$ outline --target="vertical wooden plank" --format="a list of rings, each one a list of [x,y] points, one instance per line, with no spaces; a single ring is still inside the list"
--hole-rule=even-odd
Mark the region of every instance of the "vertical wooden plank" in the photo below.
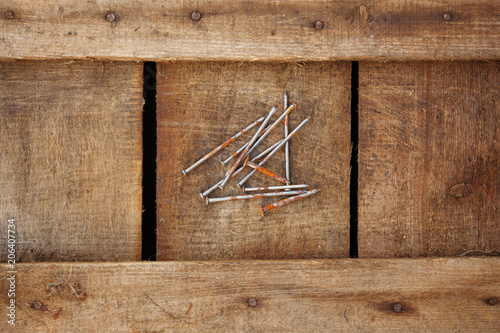
[[[359,257],[449,256],[460,255],[499,254],[500,244],[500,147],[500,109],[498,105],[500,64],[496,62],[440,62],[436,63],[360,63],[360,77],[359,213]]]
[[[142,66],[136,63],[64,62],[21,62],[0,63],[0,189],[0,244],[6,244],[8,218],[16,219],[17,261],[93,261],[140,260],[141,238],[141,226],[142,110]],[[0,253],[6,259],[7,248],[2,245]]]
[[[203,62],[174,62],[160,64],[158,70],[158,256],[160,260],[187,260],[265,258],[317,258],[346,257],[348,253],[349,208],[350,110],[350,63],[306,63],[302,64]],[[320,194],[276,210],[262,218],[257,206],[279,201],[274,198],[217,203],[207,206],[198,194],[221,179],[228,168],[218,163],[251,138],[256,128],[184,178],[180,171],[259,117],[267,114],[274,104],[282,109],[283,91],[289,90],[291,99],[299,105],[290,115],[292,129],[308,116],[312,116],[310,121],[290,143],[292,183],[309,183],[311,188],[321,188]],[[269,161],[268,168],[285,175],[283,150]],[[262,148],[269,146],[285,135],[282,124],[265,141]],[[233,182],[222,193],[219,189],[210,196],[218,197],[242,193]],[[250,186],[276,184],[262,175],[256,175],[248,182]]]

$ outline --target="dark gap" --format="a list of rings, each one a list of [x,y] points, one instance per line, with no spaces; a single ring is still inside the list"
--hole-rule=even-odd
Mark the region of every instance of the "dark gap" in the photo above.
[[[156,142],[156,81],[156,63],[152,62],[145,62],[143,73],[143,97],[145,101],[143,111],[143,180],[142,178],[143,191],[142,202],[143,202],[142,225],[142,260],[156,261],[156,244],[157,240],[156,229],[157,225],[156,218],[156,153],[157,149]]]
[[[358,177],[358,156],[359,134],[358,124],[359,118],[358,110],[359,96],[358,92],[359,84],[359,62],[354,61],[352,62],[351,83],[351,135],[352,153],[350,163],[351,170],[350,181],[350,247],[349,254],[350,258],[358,258]]]

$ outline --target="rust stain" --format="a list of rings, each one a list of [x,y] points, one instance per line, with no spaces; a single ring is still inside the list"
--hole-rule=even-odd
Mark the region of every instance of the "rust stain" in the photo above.
[[[284,177],[273,172],[265,168],[250,161],[251,162],[247,162],[247,165],[256,170],[262,173],[279,181],[282,183],[287,184],[288,182],[288,180]]]
[[[260,213],[261,211],[262,216],[264,216],[264,213],[279,207],[281,207],[292,202],[299,200],[306,197],[314,194],[320,191],[320,189],[313,189],[313,190],[285,199],[269,205],[265,206],[259,207]]]
[[[63,308],[61,306],[55,314],[54,313],[53,319],[56,320],[57,320],[61,313]]]
[[[193,305],[194,304],[190,303],[188,308],[185,314],[185,316],[187,316],[193,307]]]
[[[450,187],[449,191],[450,195],[459,198],[465,197],[469,195],[473,192],[473,190],[472,186],[468,183],[460,183],[454,185]]]
[[[376,316],[374,314],[371,319],[371,322],[375,322],[375,320]]]

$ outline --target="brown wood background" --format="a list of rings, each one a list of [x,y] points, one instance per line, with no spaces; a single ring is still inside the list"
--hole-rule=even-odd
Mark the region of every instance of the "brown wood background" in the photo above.
[[[494,332],[500,328],[500,256],[500,251],[499,110],[500,2],[492,0],[388,0],[374,1],[261,0],[137,1],[7,0],[0,2],[0,94],[0,257],[6,260],[7,219],[17,219],[17,259],[16,274],[17,327],[7,325],[8,265],[0,265],[0,331],[88,332],[93,331],[151,332],[196,330],[211,331]],[[299,105],[291,117],[292,128],[310,114],[312,119],[291,142],[292,181],[322,188],[320,194],[260,217],[257,206],[275,199],[220,203],[207,206],[197,194],[222,178],[226,168],[217,163],[251,137],[250,133],[184,178],[181,170],[278,103],[280,109],[285,88]],[[141,240],[142,104],[142,64],[110,61],[158,61],[157,258],[166,262],[129,262],[141,258]],[[349,255],[349,186],[358,187],[359,255],[368,259],[341,259]],[[349,105],[359,76],[359,184],[350,184],[351,138],[351,118],[356,126],[356,105]],[[272,158],[268,167],[284,175],[283,153]],[[274,184],[262,175],[255,175],[249,185]],[[121,261],[116,263],[44,263],[41,261]],[[223,192],[217,190],[213,196],[241,193],[233,184]],[[266,142],[266,147],[284,133],[280,126]],[[359,73],[351,75],[350,61],[359,61]],[[447,256],[452,258],[379,258],[375,257]],[[202,15],[198,22],[190,18],[195,10]],[[114,13],[116,22],[106,21],[106,13]],[[456,60],[486,60],[482,62],[444,62]]]
[[[500,62],[369,63],[361,62],[359,73],[360,118],[359,171],[359,257],[399,257],[475,255],[498,255],[500,251],[500,126],[499,89]]]
[[[158,224],[158,260],[254,259],[295,258],[327,258],[348,256],[349,206],[350,114],[350,63],[243,63],[221,62],[173,62],[158,65],[158,180],[157,184]],[[241,138],[218,155],[183,178],[181,171],[260,116],[266,115],[275,103],[280,106],[277,114],[281,114],[284,89],[289,91],[291,99],[297,101],[298,107],[289,115],[292,129],[308,116],[312,119],[300,130],[290,144],[292,182],[310,184],[311,188],[321,188],[321,192],[315,196],[276,210],[262,218],[258,210],[259,205],[275,202],[280,199],[274,198],[207,204],[198,196],[201,190],[206,190],[222,178],[229,167],[222,167],[219,161],[226,157],[251,138],[256,129]],[[284,149],[265,165],[284,176]],[[284,136],[284,126],[279,126],[263,144],[262,150]],[[242,193],[233,181],[223,192],[217,190],[210,195],[217,197]],[[277,182],[268,182],[265,175],[256,175],[248,181],[248,186],[258,186]]]
[[[435,0],[429,1],[407,0],[353,0],[335,1],[301,0],[297,1],[281,0],[201,0],[193,1],[177,0],[141,1],[129,0],[85,1],[63,0],[3,0],[0,4],[0,58],[46,59],[79,58],[106,60],[146,60],[163,61],[175,59],[186,60],[269,60],[280,61],[325,60],[378,60],[496,59],[500,55],[499,0]],[[110,23],[104,17],[112,11],[118,19]],[[192,21],[191,14],[195,11],[202,13],[200,21]],[[16,14],[12,20],[6,20],[3,14],[11,10]],[[316,21],[323,21],[323,30],[317,30],[313,27]]]
[[[58,62],[36,62],[21,61],[0,63],[0,232],[0,256],[4,262],[7,258],[7,219],[16,219],[17,261],[119,261],[140,259],[141,248],[142,98],[142,65],[126,63]]]

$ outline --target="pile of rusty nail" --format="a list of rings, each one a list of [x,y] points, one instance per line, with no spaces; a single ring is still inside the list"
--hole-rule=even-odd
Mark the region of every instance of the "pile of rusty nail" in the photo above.
[[[293,102],[288,106],[288,95],[285,91],[284,98],[284,113],[273,123],[266,127],[277,110],[277,106],[273,107],[266,117],[261,117],[233,136],[219,146],[208,153],[188,168],[181,171],[185,175],[236,140],[239,137],[246,133],[259,124],[259,128],[250,141],[249,141],[229,157],[220,163],[224,165],[230,162],[233,158],[238,157],[226,174],[223,179],[200,195],[205,200],[207,204],[211,203],[227,201],[269,197],[280,196],[290,196],[287,198],[266,206],[259,207],[261,214],[295,201],[307,197],[320,191],[321,189],[303,190],[309,186],[305,184],[290,185],[289,144],[290,139],[295,136],[299,129],[309,121],[310,117],[302,121],[294,130],[289,133],[289,114],[297,105]],[[247,166],[254,169],[237,184],[245,192],[261,192],[259,193],[246,194],[227,197],[213,197],[209,198],[208,195],[218,188],[223,189],[230,179],[241,173]],[[282,120],[284,123],[285,133],[284,138],[275,143],[256,156],[250,159],[250,155],[269,134]],[[277,152],[284,146],[285,149],[286,177],[280,176],[262,166]],[[279,186],[253,187],[249,187],[245,188],[244,185],[248,180],[256,171],[258,171],[286,185]]]

